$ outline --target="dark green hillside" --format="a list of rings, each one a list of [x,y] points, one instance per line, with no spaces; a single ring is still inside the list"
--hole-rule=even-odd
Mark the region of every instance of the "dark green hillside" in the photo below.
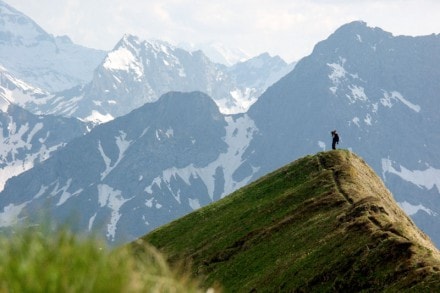
[[[190,263],[194,275],[205,279],[205,286],[219,284],[227,292],[263,291],[267,292],[286,291],[308,292],[369,290],[373,291],[411,289],[415,291],[433,292],[440,289],[440,260],[439,253],[428,238],[419,231],[393,200],[392,196],[375,173],[356,155],[347,151],[339,150],[316,154],[300,159],[268,175],[227,197],[146,235],[144,239],[165,252],[171,262]],[[132,244],[136,249],[140,249],[139,244]]]

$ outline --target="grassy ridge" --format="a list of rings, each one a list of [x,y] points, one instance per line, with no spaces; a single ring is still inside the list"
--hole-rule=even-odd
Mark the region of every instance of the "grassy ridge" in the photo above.
[[[201,209],[150,233],[143,239],[166,253],[171,262],[185,262],[190,264],[193,275],[205,278],[204,285],[208,287],[218,283],[228,292],[265,291],[302,291],[381,290],[398,291],[403,289],[422,290],[440,290],[440,255],[430,241],[397,206],[391,195],[377,176],[359,157],[347,151],[338,150],[302,158],[264,177],[218,202]],[[138,250],[140,245],[132,244]]]

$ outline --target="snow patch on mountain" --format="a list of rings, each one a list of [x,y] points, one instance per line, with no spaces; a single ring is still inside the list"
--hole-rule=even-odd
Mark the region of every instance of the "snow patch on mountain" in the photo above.
[[[22,219],[19,216],[23,210],[27,205],[30,202],[28,201],[22,203],[17,205],[12,204],[6,205],[1,213],[0,211],[0,227],[9,227],[19,222]]]
[[[99,112],[100,111],[92,110],[91,114],[83,119],[85,121],[91,122],[94,123],[105,123],[113,120],[115,118],[110,114],[108,113],[104,115]],[[73,111],[72,112],[73,114]]]
[[[154,208],[158,209],[162,208],[162,205],[158,203],[156,199],[153,197],[154,198],[147,199],[145,202],[145,206],[149,208],[156,207]]]
[[[58,204],[57,202],[56,206],[60,206],[62,205],[68,200],[72,197],[78,195],[84,190],[80,189],[72,193],[68,191],[72,184],[72,179],[70,178],[66,183],[64,186],[60,186],[59,182],[57,181],[53,190],[50,194],[54,197],[60,194]]]
[[[339,63],[327,63],[327,66],[330,67],[331,71],[328,76],[333,85],[329,89],[335,96],[340,85],[344,82],[350,77],[353,79],[357,79],[359,78],[358,74],[353,74],[348,72],[344,67],[344,66],[347,61],[345,58],[339,57]],[[366,97],[363,88],[358,87],[353,85],[351,88],[353,99],[365,100]],[[348,95],[351,102],[354,102]]]
[[[0,190],[1,192],[4,188],[6,181],[10,178],[18,175],[30,169],[34,166],[34,163],[30,160],[15,160],[15,161],[8,163],[0,169]]]
[[[37,194],[33,197],[33,199],[37,199],[41,197],[49,188],[49,186],[42,185],[41,184],[40,189]]]
[[[397,100],[401,102],[409,108],[417,113],[421,111],[421,107],[418,105],[414,104],[406,99],[404,98],[402,94],[396,91],[389,92],[385,91],[384,90],[383,96],[384,97],[380,99],[380,101],[383,106],[391,108],[393,106],[393,102]]]
[[[143,73],[143,69],[142,65],[136,58],[131,51],[126,48],[122,47],[114,51],[110,52],[104,62],[103,67],[110,70],[115,70],[126,71],[128,72],[133,71],[137,78],[141,77]]]
[[[373,120],[372,122],[372,116],[368,113],[367,113],[364,119],[365,124],[369,126],[373,126],[372,125]]]
[[[98,142],[98,149],[104,162],[106,167],[105,169],[101,174],[101,181],[103,181],[108,174],[115,168],[116,168],[123,158],[125,153],[131,144],[133,142],[131,141],[126,140],[126,133],[122,131],[120,131],[120,135],[115,137],[115,142],[119,152],[117,160],[112,164],[112,160],[106,155],[101,144],[101,141]]]
[[[245,113],[250,107],[250,106],[256,102],[258,98],[256,94],[257,93],[256,88],[249,88],[248,87],[241,89],[235,89],[230,92],[230,96],[226,98],[214,100],[218,107],[220,112],[226,115],[230,115],[240,113]]]
[[[244,115],[235,119],[232,117],[225,117],[228,124],[226,128],[226,137],[224,139],[228,146],[227,152],[220,155],[217,161],[223,168],[225,179],[225,190],[222,197],[239,188],[247,184],[251,178],[253,174],[257,172],[259,168],[253,166],[252,174],[245,178],[240,182],[236,182],[233,179],[233,174],[241,165],[244,161],[243,155],[249,146],[253,136],[259,131],[254,122],[248,115]]]
[[[398,176],[402,179],[415,185],[421,188],[431,189],[437,187],[438,192],[440,193],[440,169],[436,169],[430,166],[424,170],[410,170],[406,168],[401,165],[397,168],[401,170],[400,171],[393,167],[393,162],[389,159],[382,159],[383,178],[386,179],[386,173],[394,174]]]
[[[418,205],[414,205],[406,201],[402,202],[398,202],[399,206],[404,210],[407,215],[412,216],[416,214],[421,211],[425,212],[430,215],[432,216],[436,216],[438,214],[437,213],[426,207],[420,204]]]
[[[347,95],[347,97],[350,101],[350,103],[354,103],[357,101],[365,102],[369,100],[364,91],[364,88],[360,86],[354,85],[350,85],[349,88],[351,92],[351,95]]]
[[[131,200],[123,198],[121,190],[117,190],[108,185],[104,184],[98,185],[99,203],[101,208],[106,207],[111,210],[111,217],[109,222],[107,225],[107,235],[106,235],[109,240],[114,241],[116,233],[117,224],[121,216],[120,209],[126,202]],[[90,226],[90,220],[89,222],[89,228]],[[91,220],[92,224],[94,222]]]
[[[174,130],[173,128],[169,128],[165,130],[160,129],[156,129],[155,135],[157,140],[160,141],[166,139],[168,139],[174,136]]]
[[[332,71],[328,76],[335,86],[339,84],[341,79],[345,77],[347,73],[343,65],[344,64],[346,60],[344,59],[342,59],[342,64],[334,63],[330,63],[326,64],[332,69]]]
[[[36,110],[29,109],[34,113],[42,115],[54,115],[68,117],[72,117],[74,112],[78,109],[78,104],[85,96],[81,95],[67,99],[63,99],[62,97],[58,96],[51,95],[47,97],[46,102],[45,101],[46,106],[44,110],[38,106]],[[82,120],[89,121],[84,119]],[[92,121],[92,119],[89,120]]]
[[[359,116],[358,118],[357,116],[353,118],[352,121],[356,126],[360,127],[360,121]]]
[[[7,112],[8,109],[11,104],[8,99],[4,98],[5,97],[1,98],[0,96],[0,111],[5,112]]]
[[[95,218],[96,220],[97,212],[89,219],[88,226],[88,231],[91,232],[94,224]]]
[[[201,206],[198,199],[197,198],[193,199],[189,198],[188,201],[189,199],[189,203],[190,207],[194,210],[198,210],[197,209],[201,208]]]
[[[9,72],[7,69],[0,65],[0,96],[10,102],[25,108],[30,104],[34,104],[39,105],[47,102],[49,93],[37,87],[32,86],[22,80],[19,79]],[[1,109],[5,112],[7,111],[4,108]]]

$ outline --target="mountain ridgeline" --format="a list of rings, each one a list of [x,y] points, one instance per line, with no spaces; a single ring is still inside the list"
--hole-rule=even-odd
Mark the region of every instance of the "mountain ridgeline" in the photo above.
[[[440,254],[425,234],[421,232],[399,207],[380,179],[362,159],[349,151],[337,150],[304,157],[279,169],[222,199],[154,231],[141,239],[161,249],[173,263],[188,263],[194,275],[203,280],[206,287],[216,285],[221,287],[227,292],[318,292],[335,291],[339,292],[378,291],[388,290],[394,292],[408,290],[420,292],[433,292],[440,289]],[[142,241],[136,241],[130,245],[135,252],[143,249]]]
[[[48,158],[54,150],[67,144],[72,138],[81,136],[90,130],[92,123],[76,121],[76,118],[98,122],[107,122],[113,118],[125,115],[149,102],[157,101],[160,96],[174,90],[184,91],[199,90],[209,93],[224,110],[241,112],[246,110],[266,88],[287,73],[294,66],[286,63],[280,58],[263,54],[230,67],[213,63],[200,51],[190,52],[161,41],[143,41],[132,35],[125,35],[109,53],[76,46],[66,37],[54,37],[46,32],[28,17],[0,0],[0,105],[3,112],[0,129],[3,133],[0,157],[0,191],[8,179],[32,168],[34,164]],[[0,209],[0,226],[7,225],[16,218],[13,214],[19,210]],[[47,121],[60,121],[51,126],[51,132],[47,134],[31,117]],[[81,156],[93,156],[94,150],[83,150],[83,154],[74,150],[67,161],[77,159],[82,162]],[[53,182],[63,182],[62,171],[51,170],[46,174],[53,177]],[[22,120],[10,115],[7,110],[9,104],[16,108],[15,115],[22,112]],[[194,208],[207,201],[192,194]],[[202,158],[211,157],[214,152],[226,149],[213,147],[210,155],[200,154]],[[167,105],[169,113],[181,113],[171,104]],[[193,158],[187,163],[199,167],[198,158]],[[170,123],[167,117],[155,117],[164,124]],[[56,188],[57,192],[67,191],[69,185]],[[140,121],[129,120],[134,124],[149,127]],[[115,134],[117,138],[124,127],[134,128],[125,124]],[[224,188],[217,188],[216,194],[224,194]],[[201,113],[209,109],[199,105],[198,109]],[[212,195],[204,190],[195,194]],[[41,191],[43,198],[47,196],[44,187]],[[56,135],[57,145],[50,144]],[[167,137],[172,134],[172,129],[168,127]],[[71,118],[52,118],[56,116],[66,116]],[[142,154],[137,154],[139,160],[143,161]],[[106,142],[113,142],[114,138],[107,138]],[[223,135],[225,129],[215,134]],[[159,134],[152,139],[161,139]],[[165,149],[157,153],[166,154]],[[102,149],[106,148],[102,140]],[[177,194],[171,198],[180,198]],[[119,166],[113,166],[112,171]],[[222,136],[213,141],[218,141]]]

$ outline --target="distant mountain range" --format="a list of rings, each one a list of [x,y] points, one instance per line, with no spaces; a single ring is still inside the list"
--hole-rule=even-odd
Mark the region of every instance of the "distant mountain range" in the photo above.
[[[42,89],[46,95],[44,99],[29,100],[20,106],[36,114],[50,114],[74,117],[97,123],[105,122],[128,113],[146,103],[156,101],[161,95],[171,91],[203,91],[210,95],[216,102],[224,114],[244,113],[268,87],[293,69],[294,64],[288,64],[278,56],[270,57],[267,53],[248,60],[243,60],[241,65],[227,66],[212,61],[201,51],[187,51],[162,41],[143,41],[132,35],[125,35],[110,52],[89,49],[73,44],[68,37],[54,37],[46,32],[29,18],[0,0],[0,65],[15,78],[22,80],[33,87]],[[248,77],[239,72],[244,67],[253,67],[256,71]],[[224,48],[218,44],[209,48],[216,47],[218,52],[223,51],[229,55]]]
[[[84,87],[55,94],[46,104],[40,106],[41,111],[48,114],[71,116],[99,123],[105,122],[124,115],[146,103],[154,102],[162,95],[170,91],[203,91],[212,97],[223,113],[228,114],[246,112],[250,106],[254,103],[264,90],[290,71],[293,67],[278,57],[270,57],[267,53],[231,67],[213,63],[201,51],[189,52],[162,41],[143,41],[134,36],[126,35],[105,58],[95,71],[93,80]],[[249,75],[243,74],[245,69],[249,70]]]
[[[299,61],[291,71],[277,82],[278,76],[290,67],[281,59],[264,54],[248,61],[228,67],[211,62],[202,52],[189,52],[159,41],[149,42],[127,35],[102,60],[90,82],[61,92],[46,94],[43,87],[10,85],[8,80],[23,81],[5,68],[4,96],[35,114],[54,114],[77,117],[97,122],[111,121],[97,126],[89,133],[71,141],[50,158],[26,172],[9,180],[0,196],[0,226],[6,226],[25,217],[31,219],[40,214],[51,215],[57,220],[75,220],[73,227],[85,231],[100,231],[113,243],[121,243],[135,238],[182,215],[220,198],[296,158],[328,149],[331,130],[338,129],[341,137],[340,147],[350,149],[361,155],[385,181],[399,203],[421,228],[440,245],[440,181],[440,158],[436,148],[440,143],[438,132],[440,103],[438,99],[440,71],[440,35],[417,37],[395,36],[378,28],[368,27],[364,22],[354,22],[342,26],[327,39],[317,44],[312,54]]]
[[[21,107],[35,115],[49,115],[66,116],[96,123],[106,122],[116,117],[124,115],[148,102],[154,102],[163,94],[172,90],[200,90],[210,93],[225,112],[244,112],[265,89],[293,68],[293,64],[289,65],[280,58],[263,54],[242,63],[229,67],[211,62],[201,51],[189,52],[161,41],[143,41],[134,36],[125,35],[110,53],[88,49],[72,44],[67,37],[63,38],[54,37],[48,34],[29,18],[0,0],[0,96],[9,104]],[[28,162],[25,168],[16,168],[14,172],[4,171],[2,179],[3,184],[8,178],[32,167],[33,163]],[[5,143],[3,152],[7,154],[15,150],[12,145]],[[255,72],[248,78],[242,73],[244,66]],[[64,136],[63,145],[70,141],[69,136]],[[73,138],[79,134],[72,129]],[[9,159],[9,164],[13,164],[13,160]],[[17,161],[16,164],[21,165],[22,161]]]
[[[93,71],[99,64],[105,56],[106,52],[87,48],[73,44],[69,38],[65,36],[61,37],[54,37],[46,32],[32,20],[4,2],[0,0],[0,64],[16,77],[34,86],[50,92],[64,90],[90,81]]]

